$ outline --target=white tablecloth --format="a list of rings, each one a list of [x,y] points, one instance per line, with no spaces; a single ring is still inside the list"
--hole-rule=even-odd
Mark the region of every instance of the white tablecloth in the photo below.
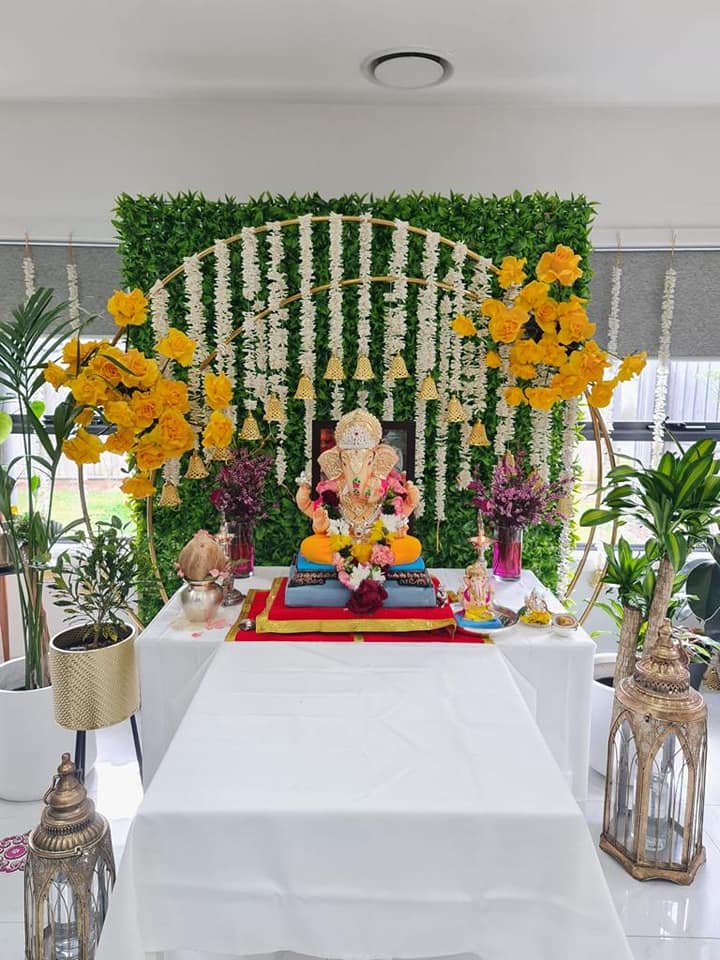
[[[191,950],[203,957],[269,954],[286,949],[309,956],[356,960],[475,954],[483,960],[629,960],[630,955],[584,819],[519,693],[504,659],[495,646],[378,644],[240,643],[219,648],[133,822],[97,960],[147,960],[159,951]]]
[[[581,628],[571,637],[560,637],[549,631],[541,632],[520,625],[510,633],[497,638],[496,644],[510,663],[534,690],[536,721],[575,797],[581,803],[586,800],[590,720],[590,694],[595,644]],[[179,600],[176,595],[141,635],[137,644],[142,695],[142,733],[146,785],[150,782],[215,652],[224,639],[229,625],[237,614],[237,607],[222,612],[228,625],[209,630],[188,624],[181,616]],[[532,587],[543,588],[531,572],[524,571],[520,583],[496,583],[496,596],[499,603],[517,609]],[[274,577],[287,574],[286,568],[260,567],[251,579],[236,582],[243,589],[268,589]],[[462,572],[458,570],[437,570],[436,574],[448,588],[455,589],[461,584]],[[550,606],[561,610],[557,600],[545,591]]]

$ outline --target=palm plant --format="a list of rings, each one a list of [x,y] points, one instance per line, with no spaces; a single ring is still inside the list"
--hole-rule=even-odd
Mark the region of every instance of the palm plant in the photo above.
[[[25,303],[13,310],[10,318],[0,323],[0,390],[5,401],[12,403],[19,421],[22,452],[8,463],[0,465],[0,512],[17,581],[24,635],[25,669],[25,688],[32,689],[49,684],[47,665],[48,634],[42,600],[42,578],[49,564],[52,545],[61,533],[51,519],[55,479],[64,441],[70,434],[78,409],[71,395],[56,406],[50,426],[43,421],[44,404],[36,397],[45,383],[43,372],[48,362],[56,356],[62,344],[77,332],[77,327],[68,319],[65,303],[52,305],[53,291],[40,288]],[[26,489],[27,510],[22,520],[15,513],[13,495],[19,480]],[[6,439],[12,422],[9,413],[4,414],[0,428]],[[44,480],[44,510],[39,509],[39,497]]]
[[[656,469],[622,464],[608,473],[608,484],[602,507],[585,511],[580,520],[581,525],[592,526],[616,520],[624,521],[632,519],[650,532],[657,563],[647,615],[646,649],[651,649],[656,642],[659,629],[667,614],[676,578],[693,546],[704,538],[709,527],[715,523],[720,509],[720,460],[715,459],[715,441],[703,438],[679,454],[664,452]]]

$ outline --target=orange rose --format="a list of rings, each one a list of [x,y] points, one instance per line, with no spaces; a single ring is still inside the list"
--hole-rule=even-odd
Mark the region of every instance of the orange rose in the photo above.
[[[69,377],[69,373],[57,364],[50,362],[45,368],[43,375],[45,380],[49,383],[57,390],[66,383]]]
[[[144,374],[139,379],[139,383],[138,384],[141,389],[150,389],[159,380],[161,373],[157,361],[151,358],[146,358],[146,369]]]
[[[231,442],[234,430],[232,422],[226,417],[218,411],[214,411],[211,416],[205,429],[203,435],[203,447],[226,448]]]
[[[489,298],[482,302],[480,309],[481,314],[491,319],[504,314],[508,308],[500,300]]]
[[[515,303],[523,307],[528,310],[536,310],[548,298],[549,284],[534,280],[527,284],[520,290],[516,299]]]
[[[560,368],[560,373],[578,373],[586,382],[600,380],[603,376],[604,370],[609,365],[608,354],[601,349],[595,341],[591,340],[584,344],[582,348],[571,353],[566,364]]]
[[[157,344],[157,351],[163,356],[176,361],[182,366],[187,367],[191,363],[194,352],[196,348],[196,344],[179,329],[171,327],[168,331],[168,334]]]
[[[159,409],[166,409],[171,408],[180,413],[184,413],[188,412],[190,408],[187,385],[181,381],[171,380],[164,378],[159,378],[155,384],[152,393]]]
[[[109,423],[114,424],[120,427],[131,428],[135,428],[137,423],[135,416],[129,403],[125,401],[115,401],[106,404],[103,410],[104,417]]]
[[[70,374],[77,374],[80,368],[94,351],[104,343],[103,341],[92,341],[81,343],[78,338],[74,338],[66,343],[63,347],[62,356],[63,362],[68,366]]]
[[[557,311],[560,328],[557,337],[560,344],[568,344],[582,342],[592,337],[597,326],[590,322],[582,305],[583,301],[573,296],[569,302],[558,304]]]
[[[128,453],[133,447],[136,441],[136,435],[134,429],[127,427],[119,427],[113,434],[109,435],[105,441],[105,451],[120,455]]]
[[[99,378],[84,373],[67,383],[76,401],[80,404],[95,407],[102,403],[105,399],[107,395],[107,386],[105,382]]]
[[[139,474],[125,479],[121,485],[121,490],[128,495],[137,499],[143,499],[154,494],[154,486],[146,476]]]
[[[81,427],[73,438],[64,441],[62,450],[65,456],[77,464],[87,464],[99,462],[103,448],[103,444],[97,436],[89,433]]]
[[[553,299],[548,297],[543,303],[536,306],[534,312],[535,321],[544,333],[551,335],[555,334],[557,330],[557,313],[558,303]]]
[[[618,381],[625,381],[629,380],[634,376],[639,375],[646,366],[647,353],[643,351],[639,353],[625,357],[622,361],[617,376]]]
[[[121,381],[121,371],[113,361],[102,352],[97,352],[90,360],[88,364],[88,369],[111,385],[115,386]]]
[[[209,371],[204,378],[204,382],[205,392],[208,404],[214,410],[220,410],[228,407],[232,400],[232,386],[227,376],[222,373],[216,375]]]
[[[537,370],[535,366],[531,364],[514,364],[510,362],[509,369],[513,376],[519,379],[533,380],[537,373]]]
[[[161,444],[169,455],[173,457],[179,457],[185,452],[193,448],[195,443],[195,433],[182,414],[175,410],[168,410],[161,415],[157,425],[149,436],[158,438]]]
[[[475,336],[478,332],[476,327],[472,320],[467,316],[463,314],[459,314],[452,322],[451,327],[458,335],[462,337]]]
[[[136,391],[132,396],[130,402],[131,410],[134,417],[138,429],[144,429],[150,426],[159,417],[159,411],[157,401],[151,392]]]
[[[506,388],[504,395],[506,403],[510,406],[516,406],[524,402],[525,402],[525,396],[522,389],[516,386]]]
[[[523,269],[527,262],[527,258],[519,259],[513,256],[506,256],[503,260],[500,267],[498,275],[498,283],[503,289],[507,289],[512,286],[521,284],[526,279],[526,275]]]
[[[74,417],[74,423],[82,427],[87,427],[92,422],[94,415],[94,410],[90,407],[86,407]]]
[[[570,247],[558,244],[553,252],[545,252],[541,257],[536,269],[536,275],[539,281],[550,283],[556,281],[565,286],[570,286],[584,273],[578,266],[580,255],[576,255]]]
[[[612,398],[613,392],[617,383],[617,379],[611,379],[613,380],[600,382],[595,385],[590,392],[588,399],[588,403],[594,407],[599,408],[608,406]]]
[[[527,320],[528,314],[521,308],[514,308],[510,309],[503,306],[505,312],[499,312],[489,320],[489,331],[492,338],[497,342],[506,343],[510,343],[517,339],[524,324]]]
[[[546,364],[549,366],[562,367],[567,361],[567,351],[551,336],[545,334],[538,343],[538,361]]]
[[[497,352],[492,350],[488,350],[485,357],[485,362],[487,367],[495,369],[500,367],[502,362],[500,357]]]
[[[138,288],[128,293],[116,290],[107,302],[107,310],[113,317],[117,325],[122,327],[141,325],[145,322],[147,309],[147,300]]]
[[[578,374],[559,374],[554,375],[551,386],[558,394],[561,399],[568,400],[582,395],[588,383]]]
[[[162,466],[170,456],[164,448],[158,437],[153,435],[154,432],[142,437],[138,443],[135,452],[136,461],[138,468],[142,471],[148,471],[155,470]]]
[[[537,363],[540,359],[540,351],[538,345],[532,339],[522,339],[516,341],[512,346],[509,357],[511,364],[518,364]]]
[[[550,410],[559,398],[556,390],[551,387],[530,387],[525,390],[527,399],[531,407],[538,410]]]

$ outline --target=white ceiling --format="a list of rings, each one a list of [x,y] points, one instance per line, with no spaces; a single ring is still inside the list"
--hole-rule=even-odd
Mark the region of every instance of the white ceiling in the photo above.
[[[51,98],[74,99],[251,99],[366,102],[459,103],[496,101],[606,106],[706,106],[720,104],[720,4],[715,0],[359,0],[75,0],[4,0],[0,17],[0,99]],[[359,66],[369,55],[398,47],[431,50],[447,57],[456,69],[447,85],[424,91],[389,91],[366,81]]]

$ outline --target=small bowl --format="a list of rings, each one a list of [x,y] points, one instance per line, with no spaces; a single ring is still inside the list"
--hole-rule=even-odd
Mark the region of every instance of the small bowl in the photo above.
[[[255,630],[255,620],[247,618],[240,620],[238,624],[238,630],[247,632]]]
[[[554,632],[564,635],[570,635],[574,633],[578,626],[578,620],[571,614],[564,611],[559,613],[554,614],[552,618],[552,627]]]

